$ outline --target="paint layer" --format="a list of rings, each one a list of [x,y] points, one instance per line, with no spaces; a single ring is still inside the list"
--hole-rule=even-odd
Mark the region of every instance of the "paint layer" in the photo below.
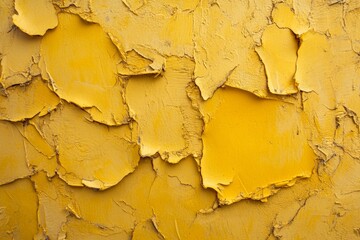
[[[360,2],[353,0],[183,0],[0,0],[0,239],[68,240],[177,239],[181,240],[214,239],[356,239],[360,237],[360,120]]]

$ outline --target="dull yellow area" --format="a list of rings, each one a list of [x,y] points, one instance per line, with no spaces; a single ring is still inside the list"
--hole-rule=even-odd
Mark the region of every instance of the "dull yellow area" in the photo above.
[[[252,0],[246,1],[224,0],[101,0],[1,0],[0,8],[0,239],[70,240],[173,239],[185,240],[210,239],[355,239],[360,237],[360,127],[360,60],[359,1],[345,0],[306,0],[302,1]]]
[[[1,139],[1,159],[0,163],[1,169],[1,176],[0,180],[2,184],[8,183],[13,181],[19,178],[23,178],[31,175],[31,171],[28,168],[26,156],[24,148],[24,140],[21,134],[17,129],[15,125],[9,122],[5,121],[0,121],[0,125],[1,133],[0,137]],[[13,150],[16,149],[16,151]]]
[[[162,158],[170,162],[175,163],[190,155],[197,157],[201,156],[202,145],[201,140],[202,123],[200,113],[193,108],[190,100],[185,90],[187,86],[191,81],[191,73],[194,67],[194,63],[189,58],[180,58],[172,57],[167,60],[167,70],[162,76],[152,79],[144,75],[140,76],[135,76],[129,79],[126,89],[126,101],[129,107],[131,115],[138,124],[139,130],[139,138],[140,152],[143,157],[156,155],[156,153],[160,154]],[[176,68],[181,65],[181,69]]]
[[[60,165],[57,170],[58,175],[69,184],[75,186],[81,186],[83,185],[94,188],[103,189],[110,187],[116,184],[125,176],[134,170],[140,158],[136,141],[137,136],[132,134],[130,125],[125,125],[117,127],[110,127],[96,123],[97,127],[93,129],[93,123],[91,123],[89,114],[82,110],[71,104],[63,104],[63,106],[44,118],[36,119],[33,124],[41,131],[48,143],[56,149]],[[90,149],[99,149],[94,152]]]
[[[39,55],[41,39],[40,37],[31,37],[17,29],[12,30],[12,28],[7,26],[7,27],[2,29],[1,52],[2,50],[1,61],[1,76],[0,80],[1,84],[4,88],[8,88],[8,87],[29,82],[35,76],[39,75],[40,71],[37,64],[39,60]]]
[[[21,121],[35,117],[37,115],[42,116],[47,114],[56,108],[59,103],[60,103],[60,99],[47,87],[47,83],[38,77],[35,77],[32,81],[27,84],[14,86],[7,88],[3,95],[0,95],[1,100],[0,103],[0,108],[4,110],[0,114],[0,120]]]
[[[0,206],[1,204],[0,213],[0,235],[1,239],[7,240],[14,239],[30,239],[30,237],[35,236],[37,232],[37,205],[38,199],[33,186],[29,179],[20,179],[10,184],[5,184],[0,187]],[[26,213],[25,215],[22,213]]]

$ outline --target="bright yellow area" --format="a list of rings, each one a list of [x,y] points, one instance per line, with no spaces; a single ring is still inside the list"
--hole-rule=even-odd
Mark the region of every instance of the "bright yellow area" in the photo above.
[[[295,83],[294,76],[296,67],[298,44],[294,34],[288,29],[282,29],[273,24],[267,27],[263,33],[262,38],[262,46],[257,48],[256,49],[265,66],[267,76],[268,86],[271,93],[276,94],[284,95],[296,93],[298,91]]]
[[[206,123],[203,135],[203,156],[201,162],[201,169],[204,186],[214,188],[218,193],[220,201],[229,204],[244,198],[251,198],[260,199],[268,197],[277,188],[291,183],[291,181],[299,177],[310,177],[314,164],[315,157],[309,145],[306,134],[304,117],[295,106],[277,101],[259,99],[249,93],[231,88],[219,89],[211,99],[203,104],[201,111],[206,118]]]
[[[59,22],[59,26],[54,30],[50,32],[43,38],[41,46],[42,62],[42,74],[44,78],[48,79],[53,89],[61,98],[74,103],[84,108],[90,113],[92,118],[96,121],[111,125],[119,125],[127,122],[127,114],[126,107],[122,99],[120,79],[117,76],[117,70],[116,65],[120,60],[120,56],[117,49],[112,43],[109,38],[99,25],[87,23],[78,16],[71,14],[62,13],[58,14]]]
[[[289,5],[285,3],[277,3],[272,13],[272,17],[277,26],[281,28],[287,28],[291,29],[294,33],[298,34],[302,34],[306,32],[309,28],[308,23],[306,18],[304,18],[300,15],[296,15]]]
[[[15,8],[18,14],[13,16],[13,20],[14,24],[20,28],[24,32],[30,35],[44,35],[48,29],[52,29],[56,27],[58,23],[56,12],[50,0],[34,0],[30,1],[24,0],[15,0]],[[37,14],[33,14],[33,9],[36,9]]]
[[[309,31],[301,36],[302,43],[299,49],[299,56],[298,63],[299,71],[296,72],[295,78],[300,90],[307,92],[313,91],[317,92],[321,90],[324,91],[328,91],[326,86],[322,86],[322,80],[328,80],[325,78],[331,78],[331,72],[330,66],[332,59],[331,55],[329,52],[329,44],[326,39],[326,36],[313,32]]]

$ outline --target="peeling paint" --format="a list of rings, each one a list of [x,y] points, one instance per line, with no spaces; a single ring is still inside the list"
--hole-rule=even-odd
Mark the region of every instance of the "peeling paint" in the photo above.
[[[268,86],[270,93],[284,95],[293,94],[298,92],[294,79],[296,68],[298,44],[294,34],[288,29],[280,29],[275,25],[269,25],[262,34],[262,46],[257,48],[256,49],[265,66],[267,76]]]
[[[181,1],[171,0],[33,0],[2,0],[0,7],[0,239],[97,239],[347,239],[360,237],[359,203],[360,143],[359,115],[360,111],[360,60],[359,1],[343,0],[305,0],[301,1],[255,0],[240,1],[224,0]]]
[[[13,15],[13,20],[14,24],[20,28],[24,32],[30,35],[44,35],[48,29],[52,29],[56,27],[58,23],[56,12],[52,3],[50,0],[36,0],[31,2],[24,0],[15,0],[15,9],[17,12],[17,14]],[[32,10],[36,7],[36,12]]]
[[[5,90],[5,96],[0,96],[0,110],[1,108],[0,117],[1,120],[6,120],[15,122],[22,121],[32,118],[36,116],[43,116],[55,109],[60,102],[60,99],[47,87],[47,83],[42,80],[38,77],[35,77],[32,81],[27,84],[14,86],[10,87]]]
[[[271,195],[281,187],[294,184],[293,180],[300,177],[310,177],[314,164],[315,156],[307,141],[304,116],[300,115],[295,106],[277,101],[260,99],[246,92],[230,88],[224,88],[217,91],[211,100],[205,102],[201,108],[202,114],[206,117],[203,138],[204,147],[201,165],[202,174],[205,187],[210,187],[216,190],[220,201],[228,205],[243,198],[263,199]]]

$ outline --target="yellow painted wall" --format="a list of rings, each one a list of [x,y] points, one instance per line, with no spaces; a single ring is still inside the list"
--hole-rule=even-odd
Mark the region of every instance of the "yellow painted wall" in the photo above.
[[[60,239],[181,239],[360,239],[360,83],[360,1],[356,0],[56,0],[1,0],[0,6],[0,239]]]

